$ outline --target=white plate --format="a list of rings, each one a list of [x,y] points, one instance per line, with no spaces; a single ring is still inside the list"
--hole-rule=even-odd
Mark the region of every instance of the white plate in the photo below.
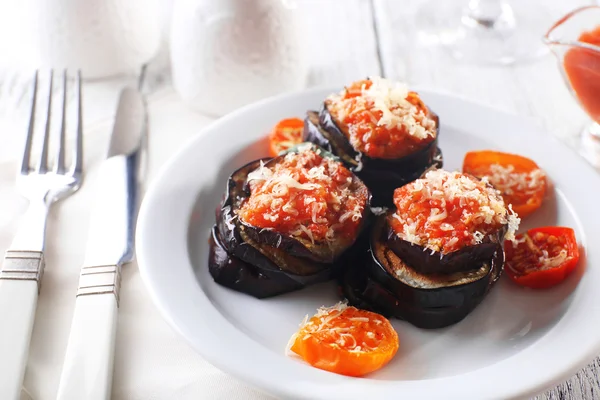
[[[573,152],[526,121],[452,96],[421,90],[422,98],[441,118],[440,144],[446,169],[459,169],[467,150],[493,148],[529,156],[548,172],[555,185],[554,192],[541,209],[523,224],[522,228],[544,225],[563,225],[573,227],[584,250],[578,270],[563,284],[551,290],[534,292],[516,287],[503,278],[481,305],[463,321],[451,327],[435,331],[420,330],[403,321],[393,321],[401,342],[399,353],[386,367],[366,378],[349,378],[313,368],[284,354],[285,345],[306,313],[312,315],[320,305],[332,305],[338,301],[334,285],[327,283],[271,299],[259,300],[214,284],[207,270],[208,235],[229,174],[239,166],[266,154],[265,135],[278,120],[291,116],[302,116],[306,110],[316,108],[327,94],[338,89],[317,89],[270,99],[244,108],[216,122],[188,142],[166,165],[151,185],[142,206],[137,233],[137,252],[140,271],[157,306],[173,326],[196,350],[217,367],[270,393],[287,398],[333,399],[432,398],[479,399],[529,397],[568,378],[600,352],[600,306],[597,293],[600,286],[600,247],[587,245],[600,243],[597,206],[600,195],[600,177]]]

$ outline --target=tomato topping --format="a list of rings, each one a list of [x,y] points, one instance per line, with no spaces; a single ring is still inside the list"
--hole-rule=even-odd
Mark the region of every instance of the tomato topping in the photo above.
[[[504,202],[495,189],[471,176],[455,172],[440,170],[429,171],[424,178],[416,180],[394,191],[394,203],[397,208],[390,221],[391,227],[399,237],[405,240],[446,254],[460,249],[466,246],[481,243],[486,235],[497,232],[504,225],[508,225],[508,232],[506,237],[510,239],[518,227],[519,219],[507,209]]]
[[[239,209],[238,216],[247,223],[260,228],[273,229],[277,232],[305,238],[312,241],[332,241],[340,236],[353,239],[361,223],[363,214],[368,202],[368,191],[360,181],[346,168],[339,162],[327,157],[319,156],[308,144],[306,148],[297,153],[289,152],[283,159],[268,167],[263,165],[249,174],[247,179],[251,193]]]
[[[303,139],[304,122],[298,118],[290,118],[279,121],[273,128],[269,135],[269,156],[276,157],[283,151],[287,150],[292,147],[302,143]]]
[[[547,183],[545,174],[533,160],[518,155],[493,151],[474,151],[466,154],[463,164],[463,172],[471,174],[480,178],[487,177],[490,183],[501,192],[506,204],[512,204],[514,211],[522,218],[529,215],[540,207],[546,192]]]
[[[300,330],[290,338],[291,350],[311,365],[317,368],[344,375],[353,376],[362,376],[382,368],[393,358],[399,347],[398,335],[388,320],[379,314],[347,306],[339,302],[336,306],[328,308],[320,308],[316,315],[302,325]]]
[[[517,235],[515,243],[506,241],[505,246],[505,270],[510,279],[519,285],[536,289],[548,288],[556,285],[561,282],[573,271],[579,260],[579,252],[574,230],[567,227],[542,227],[529,230],[523,234]]]
[[[358,81],[345,88],[341,93],[330,96],[326,101],[327,108],[336,123],[348,138],[353,147],[357,150],[373,158],[383,158],[390,159],[399,158],[415,152],[423,148],[436,138],[436,121],[430,117],[429,111],[417,94],[409,91],[404,85],[375,77],[369,80]]]

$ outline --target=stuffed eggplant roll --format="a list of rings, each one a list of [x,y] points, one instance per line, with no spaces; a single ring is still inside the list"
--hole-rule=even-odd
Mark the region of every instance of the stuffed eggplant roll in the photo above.
[[[505,239],[514,239],[514,234],[519,224],[519,219],[503,201],[499,193],[486,182],[462,173],[434,170],[427,173],[424,177],[397,189],[394,194],[395,209],[379,216],[372,230],[370,252],[363,268],[349,267],[342,280],[344,295],[358,306],[367,307],[384,314],[398,317],[422,328],[438,328],[450,325],[463,319],[480,303],[501,274],[504,263],[503,243]]]
[[[307,285],[330,279],[368,222],[370,193],[364,183],[334,157],[311,143],[306,143],[291,150],[287,153],[269,160],[257,160],[235,171],[229,179],[225,198],[217,212],[217,221],[211,242],[211,253],[209,259],[209,271],[217,283],[259,298],[272,296],[299,289]]]
[[[331,95],[325,100],[319,113],[309,112],[305,121],[304,139],[319,145],[341,158],[365,183],[373,193],[373,206],[390,206],[394,189],[418,178],[428,169],[442,167],[442,156],[437,144],[439,132],[439,118],[423,102],[417,93],[411,91],[403,84],[376,77],[354,82],[339,93]]]

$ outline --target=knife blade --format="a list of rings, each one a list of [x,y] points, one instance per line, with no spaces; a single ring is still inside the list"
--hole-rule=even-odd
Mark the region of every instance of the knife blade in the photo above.
[[[147,117],[144,99],[138,91],[132,88],[126,88],[121,91],[107,155],[99,169],[95,199],[90,218],[90,224],[83,266],[81,270],[74,313],[57,399],[61,400],[82,399],[97,400],[110,398],[112,383],[113,357],[119,299],[121,266],[134,258],[134,231],[140,197],[140,182],[142,159],[147,132]]]
[[[95,204],[90,217],[90,226],[85,257],[84,265],[120,265],[131,260],[134,253],[133,239],[136,214],[139,201],[139,172],[141,152],[147,129],[147,122],[144,101],[140,93],[131,88],[126,88],[121,92],[117,112],[106,159],[99,172]]]

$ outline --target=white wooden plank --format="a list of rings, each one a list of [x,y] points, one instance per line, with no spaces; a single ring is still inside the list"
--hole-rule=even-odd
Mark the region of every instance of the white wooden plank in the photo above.
[[[370,0],[298,0],[297,5],[297,11],[301,20],[303,29],[302,36],[309,65],[308,86],[339,86],[355,80],[380,73],[375,34],[373,27],[372,9]]]

